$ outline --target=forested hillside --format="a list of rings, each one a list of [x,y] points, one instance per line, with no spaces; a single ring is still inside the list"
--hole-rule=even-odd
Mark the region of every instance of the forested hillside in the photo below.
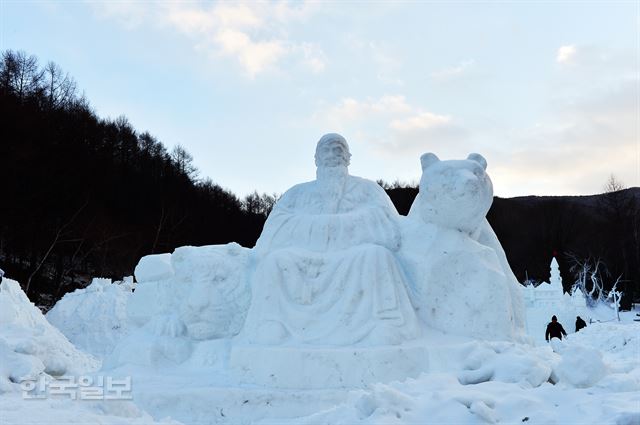
[[[234,241],[252,247],[262,227],[266,211],[273,202],[273,197],[252,195],[243,200],[209,180],[197,180],[190,154],[179,145],[169,153],[164,145],[147,132],[137,132],[123,116],[113,120],[98,118],[86,99],[78,94],[75,82],[55,64],[40,65],[37,59],[22,52],[4,51],[0,68],[0,111],[2,118],[0,142],[0,178],[3,183],[0,207],[0,262],[7,273],[24,284],[29,297],[38,302],[48,302],[40,295],[57,298],[67,291],[86,283],[91,276],[119,277],[131,274],[138,259],[145,254],[172,251],[176,246],[224,243]]]
[[[550,261],[555,252],[558,261],[565,289],[569,290],[581,271],[586,271],[589,279],[593,276],[600,279],[608,290],[619,279],[618,288],[624,292],[623,305],[628,308],[632,299],[637,300],[640,295],[640,188],[630,188],[589,196],[529,196],[504,199],[496,197],[487,217],[505,249],[511,266],[519,280],[524,282],[526,278],[538,281],[548,279]]]
[[[22,282],[30,298],[37,303],[50,304],[67,291],[86,285],[92,276],[119,278],[131,274],[138,259],[147,254],[173,251],[177,246],[218,244],[235,241],[250,248],[255,242],[276,197],[254,193],[242,200],[209,179],[199,179],[190,154],[179,145],[170,151],[148,132],[138,132],[124,116],[113,120],[99,118],[86,99],[80,95],[72,78],[52,62],[42,66],[37,59],[22,52],[4,51],[0,65],[0,113],[3,119],[0,134],[0,178],[2,182],[2,201],[0,205],[0,264],[10,276]],[[608,288],[619,276],[625,305],[638,298],[640,281],[640,189],[633,188],[593,196],[496,198],[488,217],[506,251],[512,268],[520,281],[548,279],[552,254],[557,256],[566,290],[575,280],[575,265],[594,267],[600,259],[599,274]],[[401,214],[406,214],[417,192],[416,188],[381,183]]]

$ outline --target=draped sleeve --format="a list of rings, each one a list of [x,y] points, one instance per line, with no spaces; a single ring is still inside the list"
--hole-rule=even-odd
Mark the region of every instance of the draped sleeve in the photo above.
[[[377,184],[350,175],[339,203],[336,213],[326,213],[321,206],[327,204],[324,194],[319,190],[315,182],[305,183],[295,186],[285,193],[274,207],[264,226],[263,231],[254,249],[259,255],[283,248],[301,248],[316,252],[323,252],[346,249],[358,245],[369,244],[380,245],[395,252],[400,247],[400,237],[397,222],[398,214],[385,192]]]

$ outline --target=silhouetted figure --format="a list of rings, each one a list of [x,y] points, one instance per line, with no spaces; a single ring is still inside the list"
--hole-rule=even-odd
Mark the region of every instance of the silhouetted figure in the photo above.
[[[563,335],[566,336],[567,334],[562,325],[557,321],[557,317],[554,315],[551,322],[547,326],[546,332],[545,334],[545,338],[547,342],[552,338],[557,338],[561,340]]]
[[[578,316],[577,315],[575,326],[575,331],[577,332],[581,329],[586,327],[587,326],[585,321]]]

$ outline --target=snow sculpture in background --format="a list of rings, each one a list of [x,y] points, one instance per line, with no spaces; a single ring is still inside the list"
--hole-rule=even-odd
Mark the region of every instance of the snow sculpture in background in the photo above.
[[[493,199],[492,183],[486,172],[487,162],[480,154],[470,154],[466,160],[454,160],[442,161],[432,152],[421,156],[422,175],[418,194],[410,210],[403,235],[403,247],[401,254],[406,261],[413,285],[413,301],[420,318],[431,327],[456,334],[492,339],[510,339],[519,338],[524,327],[524,309],[520,286],[510,269],[504,253],[493,231],[485,218]]]
[[[563,293],[563,289],[562,280],[559,268],[559,265],[555,256],[552,259],[550,267],[550,279],[549,283],[553,286],[559,287]]]
[[[317,180],[294,186],[281,197],[268,218],[255,248],[256,270],[251,280],[252,300],[241,338],[251,344],[378,345],[392,345],[417,338],[420,333],[417,319],[408,295],[405,279],[395,254],[400,246],[399,215],[383,189],[374,182],[349,175],[348,170],[351,155],[346,140],[338,134],[327,134],[318,141],[315,157]]]

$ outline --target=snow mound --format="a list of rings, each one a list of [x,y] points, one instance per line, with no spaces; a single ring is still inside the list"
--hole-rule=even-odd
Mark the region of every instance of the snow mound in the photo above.
[[[457,374],[459,382],[464,385],[476,384],[484,382],[495,381],[509,383],[517,383],[533,388],[538,387],[549,380],[552,370],[548,356],[538,350],[532,350],[531,347],[503,342],[481,342],[468,343],[464,350],[464,355],[460,363],[461,370]]]
[[[127,282],[118,282],[112,283],[110,279],[95,278],[88,287],[65,294],[46,315],[47,320],[61,331],[75,346],[93,355],[101,358],[110,353],[118,342],[128,334],[128,323],[126,313],[126,306],[132,295],[132,284]]]
[[[142,258],[141,259],[135,268],[134,274],[138,282],[147,281],[156,281],[166,279],[173,276],[173,271],[170,260],[171,255],[166,253],[164,254],[160,254],[148,255]]]
[[[607,374],[607,369],[604,363],[600,352],[591,348],[575,345],[563,344],[559,351],[562,355],[562,359],[557,368],[556,372],[560,382],[569,385],[580,388],[585,388],[593,386]]]
[[[632,358],[639,355],[640,351],[640,323],[637,322],[625,324],[611,322],[609,323],[594,323],[590,325],[571,336],[571,341],[586,346],[620,357]],[[640,361],[640,357],[636,360]]]
[[[16,389],[14,384],[18,383],[24,379],[35,379],[44,372],[45,367],[42,361],[38,358],[34,356],[17,352],[8,345],[4,340],[0,338],[0,394],[12,391]]]
[[[597,383],[596,387],[617,391],[640,391],[640,323],[635,322],[625,323],[611,322],[607,323],[595,323],[571,336],[571,342],[596,350],[602,353],[603,360],[607,367],[609,374]]]
[[[130,401],[113,400],[92,402],[84,400],[56,399],[26,400],[16,395],[0,397],[0,412],[2,412],[2,425],[14,424],[19,425],[28,424],[86,424],[119,425],[125,424],[136,425],[153,425],[157,424],[178,425],[181,423],[168,419],[157,421],[149,414],[142,410]]]
[[[0,285],[0,366],[0,380],[4,389],[10,388],[9,382],[17,383],[24,377],[35,377],[43,372],[53,376],[84,373],[95,370],[99,367],[99,361],[90,355],[76,349],[63,334],[49,323],[38,308],[33,305],[22,290],[18,282],[5,278]]]

